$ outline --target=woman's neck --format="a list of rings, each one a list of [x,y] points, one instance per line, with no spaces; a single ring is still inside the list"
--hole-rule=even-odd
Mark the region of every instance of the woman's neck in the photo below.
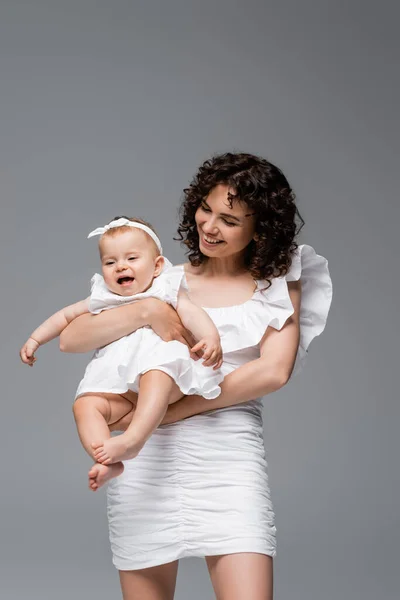
[[[217,276],[221,277],[222,276],[231,277],[241,275],[248,271],[248,270],[245,266],[243,258],[233,257],[228,257],[224,258],[207,258],[198,268],[198,272],[204,275],[212,277]]]

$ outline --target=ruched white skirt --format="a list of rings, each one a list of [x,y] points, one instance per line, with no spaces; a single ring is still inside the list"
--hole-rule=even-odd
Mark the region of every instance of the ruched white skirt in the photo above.
[[[260,399],[245,404],[205,413],[177,423],[159,428],[152,436],[136,458],[125,462],[125,470],[123,474],[109,482],[107,496],[109,531],[114,566],[120,570],[133,570],[164,564],[183,557],[220,555],[241,552],[254,552],[276,556],[276,533],[273,508],[270,497],[264,444]]]

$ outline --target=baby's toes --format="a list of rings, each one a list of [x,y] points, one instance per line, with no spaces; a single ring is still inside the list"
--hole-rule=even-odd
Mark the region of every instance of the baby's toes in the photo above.
[[[104,452],[102,452],[97,455],[95,455],[96,461],[102,464],[106,464],[106,461],[110,459],[109,458],[108,455]]]

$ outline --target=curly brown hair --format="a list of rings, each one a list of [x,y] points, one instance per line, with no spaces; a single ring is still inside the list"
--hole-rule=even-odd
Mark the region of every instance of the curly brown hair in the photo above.
[[[270,162],[260,157],[245,153],[225,153],[206,160],[201,166],[187,189],[183,190],[184,197],[180,207],[180,221],[178,229],[179,238],[174,238],[186,246],[189,261],[194,266],[200,265],[208,259],[199,249],[199,236],[195,220],[195,214],[202,200],[206,199],[211,190],[219,184],[225,184],[233,189],[235,193],[228,193],[228,199],[231,209],[234,201],[244,202],[256,215],[255,233],[256,240],[252,240],[245,250],[245,265],[254,279],[261,279],[270,282],[273,277],[286,275],[292,263],[292,253],[299,247],[294,238],[305,224],[295,204],[295,195],[282,171]],[[299,226],[295,223],[298,218]]]

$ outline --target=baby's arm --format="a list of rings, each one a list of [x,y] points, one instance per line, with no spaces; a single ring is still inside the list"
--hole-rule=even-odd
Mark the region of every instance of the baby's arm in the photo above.
[[[34,354],[38,347],[48,342],[58,336],[71,321],[83,314],[89,312],[89,297],[83,300],[68,306],[55,313],[38,327],[30,336],[20,351],[20,357],[23,362],[32,366],[36,360]]]
[[[203,349],[203,366],[210,366],[214,365],[214,369],[220,368],[222,364],[222,350],[218,331],[212,320],[204,310],[193,303],[189,298],[186,292],[181,289],[178,295],[178,302],[176,310],[183,324],[194,336],[198,340],[195,346],[191,350],[193,353]]]

